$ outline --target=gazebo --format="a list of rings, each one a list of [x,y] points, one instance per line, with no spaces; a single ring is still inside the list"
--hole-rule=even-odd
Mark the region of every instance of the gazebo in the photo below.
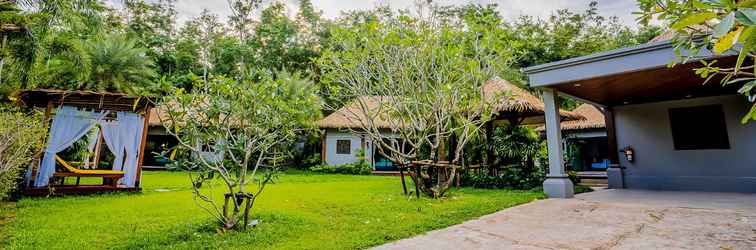
[[[88,193],[108,191],[140,191],[141,168],[144,155],[144,147],[147,133],[148,121],[153,104],[146,98],[130,96],[122,93],[41,89],[14,92],[13,98],[17,105],[32,108],[45,108],[43,126],[49,128],[43,149],[35,158],[25,175],[24,193],[28,195],[46,195],[52,192],[56,194]],[[90,143],[90,150],[94,150],[93,159],[84,161],[80,166],[72,162],[67,162],[56,154],[64,150],[89,133],[96,133],[96,137]],[[104,143],[114,157],[111,169],[99,169],[101,147]],[[84,177],[103,178],[102,184],[92,185],[80,185],[79,180]],[[76,178],[76,185],[65,184],[65,178]],[[91,169],[83,169],[84,165]]]
[[[492,140],[494,127],[502,125],[533,125],[544,124],[545,105],[540,99],[527,91],[505,80],[499,78],[495,78],[488,81],[483,87],[484,95],[489,102],[493,102],[493,108],[494,116],[492,120],[485,125],[485,137],[487,142],[487,158],[485,162],[489,166],[494,163]],[[559,110],[561,121],[571,121],[584,119],[584,117],[574,112]]]

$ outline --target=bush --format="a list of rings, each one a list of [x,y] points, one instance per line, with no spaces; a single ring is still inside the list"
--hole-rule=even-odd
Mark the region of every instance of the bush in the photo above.
[[[350,163],[338,165],[337,166],[321,165],[314,166],[310,168],[311,171],[321,173],[351,174],[352,175],[368,175],[372,174],[372,167],[365,162],[359,162],[357,163]]]
[[[17,112],[0,112],[0,200],[8,197],[9,193],[15,189],[16,184],[23,169],[29,165],[35,152],[37,152],[41,145],[41,139],[46,134],[39,122],[41,119],[37,116],[28,116],[25,114]]]
[[[463,185],[478,188],[486,188],[490,189],[499,188],[507,188],[525,190],[531,189],[539,186],[543,183],[545,176],[544,170],[537,167],[531,168],[520,165],[510,165],[499,170],[499,175],[493,176],[486,172],[473,173],[467,172],[463,173],[461,177],[461,181]]]

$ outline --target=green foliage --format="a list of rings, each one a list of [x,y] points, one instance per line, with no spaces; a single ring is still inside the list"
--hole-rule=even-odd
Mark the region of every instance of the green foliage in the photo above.
[[[702,67],[695,69],[695,73],[708,81],[716,77],[721,78],[720,83],[724,86],[735,84],[742,85],[738,92],[746,97],[753,104],[749,112],[743,117],[742,122],[756,121],[756,73],[753,66],[743,66],[753,64],[756,50],[756,33],[752,33],[756,27],[756,1],[712,0],[638,0],[641,10],[639,19],[640,23],[647,23],[655,16],[662,21],[675,32],[674,42],[679,56],[678,60],[669,64],[695,60],[699,51],[703,49],[710,49],[717,54],[731,52],[739,54],[735,65],[722,65],[715,60],[704,62]],[[690,52],[687,56],[683,56],[682,50]]]
[[[372,167],[368,164],[362,161],[355,163],[347,163],[339,165],[334,166],[326,165],[320,165],[311,167],[309,170],[318,173],[342,174],[359,175],[372,175]]]
[[[508,163],[523,164],[527,164],[528,161],[535,159],[540,149],[540,142],[541,140],[537,132],[533,129],[526,126],[517,126],[513,127],[508,125],[503,127],[497,127],[494,132],[492,144],[497,157],[504,159],[499,159]]]
[[[82,89],[100,91],[122,92],[133,94],[148,94],[155,91],[154,80],[156,76],[153,62],[146,55],[146,49],[136,47],[135,41],[120,35],[110,35],[103,38],[98,38],[88,41],[80,41],[72,39],[62,40],[68,42],[65,52],[55,55],[41,71],[43,75],[38,76],[38,87],[61,89]]]
[[[261,221],[255,229],[243,232],[218,233],[214,227],[213,219],[190,200],[191,190],[186,181],[186,173],[148,171],[143,173],[141,194],[117,194],[53,198],[32,198],[20,200],[12,209],[16,214],[15,219],[6,225],[9,241],[0,243],[0,248],[15,249],[209,249],[364,249],[442,228],[503,209],[543,198],[541,192],[469,189],[465,188],[452,191],[447,199],[408,199],[397,185],[398,179],[393,177],[291,173],[284,174],[266,191],[273,194],[257,201],[254,219]],[[127,233],[112,233],[123,229],[124,225],[130,225]],[[217,192],[216,198],[221,198],[223,193]]]
[[[517,46],[520,56],[517,64],[521,67],[527,67],[618,48],[644,43],[659,34],[662,29],[654,26],[642,26],[636,30],[622,24],[616,16],[606,17],[598,14],[598,2],[592,1],[584,12],[576,13],[566,9],[558,10],[544,20],[538,19],[528,16],[522,16],[507,27],[513,33],[514,41],[513,46]]]
[[[105,38],[94,41],[87,44],[87,48],[91,62],[92,71],[89,76],[89,82],[82,87],[88,89],[118,91],[130,93],[143,93],[153,89],[153,80],[156,76],[153,67],[153,62],[146,55],[146,49],[137,47],[134,41],[122,36],[112,35]]]
[[[485,171],[477,172],[466,172],[461,175],[461,181],[462,185],[476,188],[499,189],[505,188],[507,189],[528,190],[540,186],[545,179],[545,168],[533,168],[521,165],[510,165],[501,168],[498,175],[492,175]]]
[[[39,115],[31,115],[12,110],[3,110],[0,113],[0,201],[5,198],[16,188],[20,173],[30,164],[33,154],[37,152],[41,146],[41,140],[45,133],[42,128]]]
[[[358,162],[352,163],[347,163],[339,165],[334,166],[326,165],[319,165],[308,168],[313,172],[324,173],[336,173],[341,174],[364,175],[372,175],[373,168],[367,161],[365,155],[365,150],[361,149],[358,150],[356,155],[358,159]]]

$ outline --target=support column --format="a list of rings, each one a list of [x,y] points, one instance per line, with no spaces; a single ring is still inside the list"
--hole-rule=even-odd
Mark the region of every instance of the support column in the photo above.
[[[607,107],[604,109],[605,123],[607,132],[608,148],[610,164],[609,168],[607,168],[607,173],[608,187],[612,189],[619,189],[624,188],[624,172],[623,168],[619,164],[619,152],[616,137],[616,132],[614,116],[614,111],[612,107]]]
[[[562,139],[561,132],[558,100],[556,91],[549,89],[543,89],[543,99],[545,106],[545,123],[547,139],[549,164],[549,171],[547,178],[544,182],[544,191],[549,198],[570,198],[574,196],[574,187],[564,169],[563,155],[561,141]]]

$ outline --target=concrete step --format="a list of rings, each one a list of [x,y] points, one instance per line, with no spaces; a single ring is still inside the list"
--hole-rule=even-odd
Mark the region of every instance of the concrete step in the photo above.
[[[588,179],[582,178],[584,179],[580,179],[580,183],[583,184],[608,184],[608,180],[606,179]]]

